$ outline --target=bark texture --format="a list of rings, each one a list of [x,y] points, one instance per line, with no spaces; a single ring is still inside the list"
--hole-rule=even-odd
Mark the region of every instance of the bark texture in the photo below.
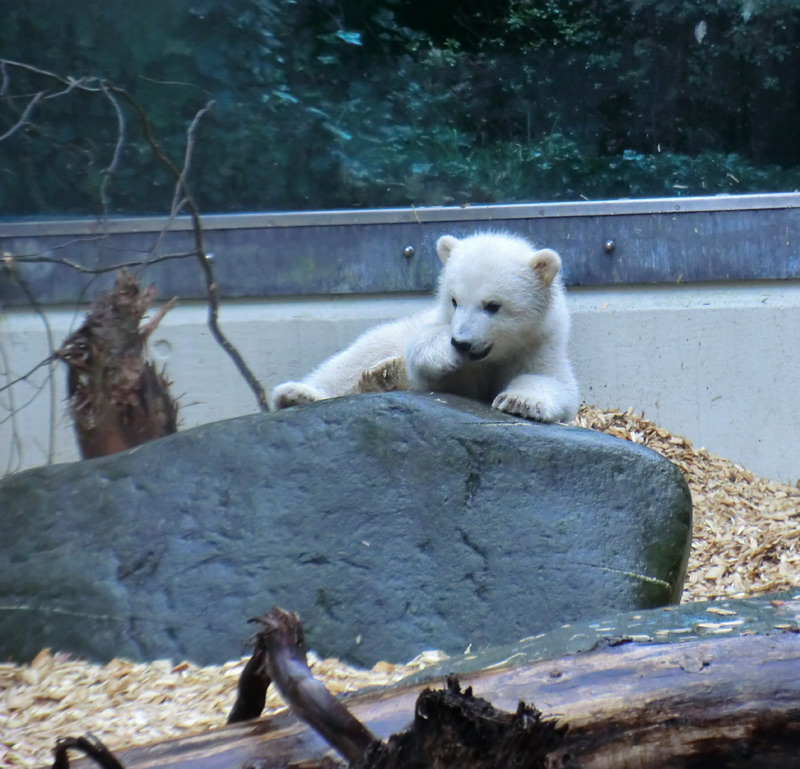
[[[177,402],[170,396],[168,379],[146,357],[146,342],[173,303],[169,303],[160,309],[144,327],[140,324],[154,297],[154,288],[141,289],[136,279],[125,269],[117,274],[114,289],[97,300],[81,327],[66,339],[56,355],[68,365],[67,385],[70,410],[81,455],[85,459],[112,454],[177,431]]]
[[[569,727],[560,746],[548,758],[548,766],[593,769],[783,769],[797,766],[800,753],[800,636],[794,632],[763,636],[757,635],[718,640],[697,640],[676,644],[641,644],[622,642],[600,646],[591,652],[514,667],[499,666],[460,676],[460,682],[499,709],[515,713],[522,699]],[[309,769],[344,765],[316,732],[289,713],[272,718],[233,725],[205,735],[121,751],[116,755],[127,769],[213,769],[280,768],[299,766]],[[445,685],[445,678],[362,694],[345,700],[350,712],[381,740],[404,730],[414,718],[419,696],[424,690]]]

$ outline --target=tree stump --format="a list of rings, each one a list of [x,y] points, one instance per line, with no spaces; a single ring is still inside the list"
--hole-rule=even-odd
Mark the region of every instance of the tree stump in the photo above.
[[[133,276],[124,269],[117,273],[114,289],[97,300],[80,328],[66,339],[55,355],[67,364],[69,370],[67,380],[69,406],[81,455],[85,459],[112,454],[177,431],[177,405],[169,392],[169,383],[163,371],[159,372],[145,354],[147,340],[174,302],[166,303],[143,328],[140,324],[156,293],[152,287],[142,290]]]

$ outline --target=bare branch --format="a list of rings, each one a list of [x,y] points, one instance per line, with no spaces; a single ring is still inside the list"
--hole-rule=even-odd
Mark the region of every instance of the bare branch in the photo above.
[[[23,457],[22,440],[19,431],[16,417],[18,413],[16,405],[16,401],[13,388],[8,390],[8,408],[9,418],[12,423],[11,431],[12,435],[7,464],[5,470],[6,473],[10,473],[21,467]],[[9,378],[11,370],[11,366],[4,338],[0,335],[0,360],[2,360],[5,375]],[[14,462],[14,456],[16,450],[16,468]]]
[[[21,412],[37,399],[45,387],[50,381],[50,377],[48,376],[38,385],[34,385],[29,382],[25,382],[34,388],[34,392],[28,400],[16,408],[17,413]],[[15,421],[15,414],[11,413],[6,417],[0,420],[0,426],[10,421]],[[7,388],[11,385],[7,385],[3,388],[0,388],[0,391]]]
[[[55,438],[56,410],[57,395],[55,389],[54,367],[55,357],[55,343],[52,328],[46,314],[39,305],[34,294],[20,275],[12,273],[14,280],[24,292],[35,312],[40,318],[45,328],[50,355],[46,364],[50,370],[47,378],[50,388],[50,429],[47,456],[48,464],[52,464],[55,453]]]
[[[96,268],[87,267],[65,258],[59,258],[40,255],[26,255],[13,257],[16,262],[23,263],[51,263],[67,267],[81,273],[97,275],[125,268],[148,267],[159,263],[177,259],[184,259],[197,256],[197,252],[192,251],[170,254],[164,254],[146,259],[123,262]]]
[[[196,90],[201,92],[207,94],[206,90],[200,88],[197,84],[183,81],[162,80],[138,74],[138,78],[144,81],[153,83],[158,85],[175,86]]]
[[[200,123],[203,118],[213,107],[215,102],[210,100],[205,107],[197,113],[187,131],[187,139],[184,157],[184,164],[176,183],[175,191],[172,208],[173,216],[177,214],[179,198],[181,207],[189,204],[189,194],[186,183],[191,165],[191,161],[196,141],[196,133]],[[181,194],[185,192],[186,197],[180,199]]]
[[[1,142],[9,138],[21,128],[28,123],[30,115],[35,107],[44,96],[46,92],[39,92],[33,97],[26,107],[16,124],[9,129],[6,133],[0,136],[0,142]],[[4,79],[3,88],[7,87]]]
[[[85,77],[76,79],[70,76],[64,77],[50,71],[39,68],[28,64],[5,58],[1,58],[0,64],[14,67],[34,73],[56,81],[68,87],[67,91],[75,89],[75,88],[92,92],[98,92],[102,90],[102,86],[92,87],[86,83],[95,82],[100,82],[98,77]]]
[[[107,234],[103,234],[84,238],[80,237],[74,238],[68,241],[64,241],[56,245],[49,245],[42,251],[29,254],[19,255],[14,255],[4,251],[0,258],[7,263],[19,262],[29,260],[34,260],[39,257],[50,252],[65,249],[76,244],[89,243],[96,241],[107,239]]]
[[[115,95],[111,92],[106,83],[102,83],[103,92],[106,97],[111,103],[116,113],[118,125],[117,139],[112,159],[108,166],[103,171],[103,178],[99,192],[104,213],[107,217],[109,212],[109,203],[107,195],[107,188],[110,181],[117,168],[121,154],[125,141],[125,131],[126,127],[125,118],[120,104]]]
[[[24,381],[28,380],[31,375],[44,366],[48,366],[55,361],[55,356],[52,355],[41,361],[26,373],[10,381],[6,384],[0,387],[0,393],[10,389],[15,385]]]
[[[266,394],[263,388],[238,351],[231,343],[220,329],[218,321],[219,304],[218,299],[218,289],[211,263],[211,257],[205,249],[203,231],[199,211],[187,187],[185,176],[164,153],[152,134],[151,128],[143,109],[124,89],[113,88],[133,109],[139,118],[142,130],[147,142],[155,156],[172,174],[178,187],[185,191],[185,203],[191,217],[198,258],[206,280],[209,309],[207,322],[212,335],[229,356],[255,395],[260,409],[268,410]],[[201,118],[212,108],[214,102],[209,102],[197,115],[190,127],[188,141],[193,144],[196,130]]]
[[[85,736],[76,738],[61,738],[57,740],[54,755],[53,769],[69,769],[70,765],[68,754],[68,750],[79,750],[103,769],[124,769],[123,766],[98,738],[88,732]]]
[[[257,635],[254,651],[241,673],[237,686],[237,697],[227,719],[228,725],[261,717],[265,705],[268,688],[272,681],[265,666],[266,652],[266,646]]]
[[[177,305],[177,298],[173,297],[154,313],[153,317],[140,330],[140,337],[142,344],[145,344],[156,329],[166,314]]]
[[[95,92],[101,89],[87,87],[85,84],[87,80],[94,80],[97,78],[83,78],[78,80],[70,79],[68,86],[67,87],[53,93],[47,95],[44,99],[52,99],[61,97],[70,93],[74,90],[83,90],[91,92]]]
[[[304,628],[297,614],[274,606],[268,614],[249,620],[264,626],[255,639],[254,665],[247,664],[239,689],[238,698],[229,717],[229,723],[255,716],[258,705],[262,700],[262,692],[273,682],[295,714],[312,727],[351,764],[364,757],[368,749],[379,741],[377,737],[366,727],[312,675],[307,663]]]
[[[125,268],[142,268],[176,259],[194,258],[199,260],[206,284],[208,307],[208,325],[215,340],[226,352],[255,395],[260,408],[267,410],[266,394],[238,351],[221,330],[219,324],[219,294],[212,264],[213,256],[206,251],[202,225],[198,209],[189,189],[188,181],[199,127],[215,103],[211,100],[195,115],[188,128],[182,168],[178,168],[164,152],[154,136],[145,111],[128,92],[101,78],[64,76],[38,67],[9,59],[0,58],[0,98],[25,105],[15,124],[0,137],[0,141],[10,138],[30,122],[35,111],[44,101],[62,97],[76,91],[98,94],[109,101],[117,119],[117,135],[113,152],[106,167],[102,169],[99,196],[105,222],[111,210],[110,187],[121,163],[128,132],[126,108],[132,109],[138,120],[146,142],[155,159],[170,172],[175,184],[171,210],[167,221],[151,247],[146,249],[118,249],[135,253],[138,258],[124,259],[110,266],[89,267],[68,258],[58,258],[52,252],[72,244],[104,239],[108,233],[94,237],[72,239],[68,242],[54,246],[38,254],[8,255],[0,265],[9,271],[45,324],[50,355],[22,376],[10,380],[11,372],[8,368],[5,384],[0,389],[0,394],[25,381],[35,389],[32,402],[49,383],[51,391],[49,462],[53,458],[55,442],[56,407],[55,382],[53,371],[58,354],[54,352],[54,341],[47,317],[37,305],[33,292],[14,270],[17,265],[43,263],[58,265],[92,277],[81,292],[81,297],[99,275]],[[185,210],[190,215],[194,250],[178,253],[158,254],[163,239],[177,215]],[[23,95],[11,92],[13,69],[21,70],[51,81],[53,86]],[[19,400],[9,394],[10,416],[0,420],[0,424],[12,419],[15,432]],[[37,371],[46,366],[50,368],[49,374],[38,387],[28,379]],[[168,306],[143,330],[144,338],[152,332]]]

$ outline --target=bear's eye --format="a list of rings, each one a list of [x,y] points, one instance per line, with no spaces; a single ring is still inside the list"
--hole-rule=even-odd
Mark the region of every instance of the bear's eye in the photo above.
[[[457,302],[455,298],[453,297],[451,300],[453,308],[457,308]]]
[[[485,312],[491,315],[496,314],[500,310],[501,306],[499,302],[494,301],[490,301],[485,303],[483,308]]]

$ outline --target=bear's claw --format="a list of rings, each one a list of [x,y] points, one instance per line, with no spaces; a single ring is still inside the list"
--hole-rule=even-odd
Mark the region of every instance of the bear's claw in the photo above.
[[[502,392],[493,399],[492,407],[503,412],[540,422],[549,423],[558,421],[561,415],[560,409],[553,403],[544,398],[535,398],[522,394],[516,394],[508,392]]]

